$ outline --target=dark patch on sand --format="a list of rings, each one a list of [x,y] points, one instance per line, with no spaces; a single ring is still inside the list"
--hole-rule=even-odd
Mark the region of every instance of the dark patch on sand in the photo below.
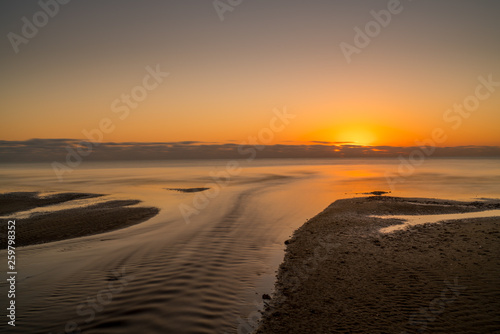
[[[371,191],[373,192],[357,193],[358,194],[371,195],[380,196],[382,195],[391,193],[391,191]]]
[[[275,292],[256,333],[260,334],[325,333],[493,333],[500,331],[500,260],[500,218],[481,218],[422,225],[390,234],[379,234],[379,229],[393,224],[398,221],[369,217],[367,215],[408,214],[413,215],[455,213],[499,209],[499,201],[463,202],[428,199],[414,199],[377,196],[373,197],[339,200],[298,229],[288,244],[284,262],[279,269]]]
[[[209,188],[164,188],[167,190],[182,192],[187,193],[200,192],[211,189]]]

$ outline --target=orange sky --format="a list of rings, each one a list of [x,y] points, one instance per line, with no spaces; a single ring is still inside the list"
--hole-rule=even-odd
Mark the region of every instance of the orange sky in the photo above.
[[[457,113],[448,115],[448,122],[443,118],[446,111],[475,93],[480,76],[500,82],[500,48],[498,42],[500,27],[497,17],[499,6],[495,1],[470,2],[449,0],[438,4],[422,2],[406,3],[403,11],[348,64],[339,46],[343,42],[354,44],[355,26],[362,26],[371,20],[370,11],[387,8],[386,1],[355,1],[350,4],[318,1],[304,4],[297,1],[287,7],[284,1],[269,5],[248,2],[236,8],[221,22],[212,6],[191,2],[173,5],[153,3],[147,5],[73,4],[64,9],[15,55],[8,39],[4,39],[1,58],[2,82],[0,140],[26,140],[32,138],[84,138],[82,131],[97,128],[101,119],[110,118],[115,129],[105,135],[105,141],[167,142],[188,140],[212,142],[241,141],[269,126],[275,108],[286,108],[295,118],[274,137],[273,143],[317,141],[351,142],[363,145],[409,146],[430,137],[434,128],[442,128],[448,137],[443,146],[472,145],[500,145],[498,126],[500,122],[500,87],[480,102],[479,106],[458,124]],[[157,66],[170,74],[121,120],[110,104],[143,83],[147,66]],[[35,3],[31,5],[9,5],[10,15],[1,23],[5,35],[11,31],[20,33],[22,16],[39,10]]]

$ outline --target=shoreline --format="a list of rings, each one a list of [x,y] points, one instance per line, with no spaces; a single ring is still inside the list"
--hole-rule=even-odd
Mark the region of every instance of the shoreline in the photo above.
[[[463,202],[432,199],[373,196],[338,200],[297,230],[287,244],[284,261],[279,267],[274,294],[265,309],[255,334],[306,333],[347,333],[354,332],[385,333],[462,332],[475,333],[500,331],[500,264],[497,258],[500,251],[500,217],[474,218],[413,226],[407,229],[386,234],[380,232],[381,228],[401,223],[396,219],[368,217],[372,215],[419,215],[474,212],[500,208],[500,201]]]
[[[13,193],[0,194],[0,203],[4,204],[2,211],[4,216],[10,216],[1,221],[16,220],[16,247],[35,245],[93,235],[109,232],[145,222],[159,213],[159,209],[155,207],[135,207],[142,201],[136,200],[111,200],[87,206],[33,214],[28,218],[16,219],[16,213],[42,207],[64,203],[68,203],[74,200],[95,198],[105,196],[100,194],[76,193],[60,193],[48,196],[39,197],[37,192],[19,192]],[[0,249],[7,248],[6,237],[7,233],[7,224],[1,224],[0,229]]]
[[[5,216],[14,214],[23,211],[31,210],[31,209],[64,203],[69,201],[87,199],[96,198],[104,196],[103,194],[77,193],[57,193],[46,196],[40,196],[40,192],[11,192],[0,194],[0,215]]]

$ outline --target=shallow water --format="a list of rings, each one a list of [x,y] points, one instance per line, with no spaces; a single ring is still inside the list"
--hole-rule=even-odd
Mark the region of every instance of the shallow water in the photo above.
[[[431,223],[435,223],[453,220],[476,218],[493,217],[500,217],[500,210],[486,210],[488,211],[472,212],[452,214],[428,215],[417,216],[413,215],[405,215],[383,216],[377,216],[375,215],[371,217],[390,219],[397,219],[405,221],[402,224],[398,224],[387,227],[380,229],[380,233],[390,233],[401,230],[404,230],[412,226],[421,225]]]
[[[145,205],[160,207],[160,214],[147,222],[124,229],[94,236],[18,248],[17,327],[24,333],[70,333],[75,327],[89,333],[235,333],[239,326],[241,333],[247,333],[262,303],[262,293],[272,293],[275,272],[283,257],[284,243],[298,227],[337,199],[375,190],[390,190],[385,174],[398,172],[399,162],[395,160],[342,159],[338,160],[259,160],[251,162],[237,161],[238,171],[226,168],[227,161],[126,162],[86,163],[59,182],[48,164],[0,165],[1,191],[84,192],[108,194],[104,199],[140,199]],[[500,199],[500,159],[436,159],[425,163],[394,186],[391,196],[429,197],[468,200],[479,197]],[[203,192],[189,193],[170,191],[164,188],[200,188],[212,188]],[[39,210],[58,210],[72,204],[68,203]],[[2,283],[0,294],[6,296],[6,285]],[[0,331],[10,330],[2,321]],[[20,219],[30,213],[8,217]],[[0,258],[6,258],[6,251],[0,251]]]

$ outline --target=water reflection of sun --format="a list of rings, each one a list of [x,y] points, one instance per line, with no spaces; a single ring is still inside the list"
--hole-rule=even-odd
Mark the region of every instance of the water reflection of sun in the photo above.
[[[349,177],[360,178],[366,178],[379,176],[379,174],[373,171],[365,170],[346,170],[348,171],[344,171],[343,174]]]

